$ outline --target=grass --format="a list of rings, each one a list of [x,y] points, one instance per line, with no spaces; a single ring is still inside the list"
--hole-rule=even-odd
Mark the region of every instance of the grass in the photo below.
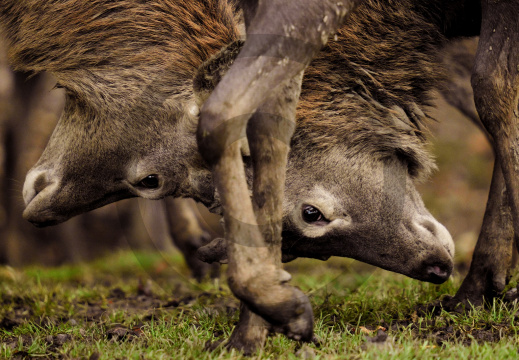
[[[16,270],[8,267],[0,268],[0,291],[2,305],[0,311],[0,358],[11,359],[35,358],[98,359],[232,359],[243,357],[240,353],[220,348],[212,352],[204,351],[205,342],[228,338],[238,317],[238,304],[223,281],[209,281],[199,284],[191,280],[180,256],[151,253],[122,252],[92,263],[48,269],[35,267]],[[440,286],[424,283],[345,259],[333,259],[326,262],[299,259],[286,267],[293,275],[292,282],[302,288],[312,300],[315,317],[315,333],[321,341],[320,346],[297,343],[279,335],[270,336],[265,347],[252,357],[260,359],[299,358],[333,359],[338,358],[361,359],[442,359],[475,358],[480,359],[513,358],[518,356],[518,328],[515,324],[519,316],[517,304],[504,304],[497,299],[488,310],[474,309],[464,314],[442,312],[436,315],[418,310],[420,305],[431,303],[445,294],[454,294],[460,279],[451,280]],[[377,331],[380,326],[386,329]]]

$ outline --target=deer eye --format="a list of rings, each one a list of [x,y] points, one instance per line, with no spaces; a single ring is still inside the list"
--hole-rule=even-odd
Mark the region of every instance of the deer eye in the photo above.
[[[137,185],[137,186],[149,189],[154,189],[158,187],[159,185],[159,179],[158,175],[154,174],[150,175],[149,175],[142,179]]]
[[[304,205],[302,209],[302,216],[304,221],[308,223],[322,222],[326,221],[327,223],[328,221],[318,209],[310,205]]]

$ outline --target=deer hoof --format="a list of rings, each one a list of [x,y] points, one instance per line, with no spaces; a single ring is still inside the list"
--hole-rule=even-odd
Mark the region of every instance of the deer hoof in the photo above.
[[[307,296],[297,288],[292,288],[294,293],[294,297],[297,301],[295,309],[292,314],[292,317],[288,318],[288,316],[284,319],[276,319],[279,320],[285,320],[285,322],[276,324],[277,321],[272,321],[270,331],[273,332],[285,334],[289,338],[297,341],[312,342],[314,338],[313,333],[313,311],[309,300]]]
[[[258,272],[254,275],[247,278],[235,277],[229,274],[228,281],[229,286],[235,296],[245,303],[250,310],[258,315],[268,323],[270,331],[284,334],[288,337],[295,340],[300,341],[311,342],[313,335],[313,311],[308,297],[299,289],[286,283],[291,277],[286,271],[267,265],[258,271],[258,265],[254,270]]]

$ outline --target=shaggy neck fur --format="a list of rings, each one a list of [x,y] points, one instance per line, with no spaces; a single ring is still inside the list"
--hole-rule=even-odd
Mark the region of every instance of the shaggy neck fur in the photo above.
[[[446,36],[466,35],[450,24],[460,24],[455,19],[466,2],[457,1],[447,4],[442,0],[429,0],[418,3],[413,1],[366,0],[352,13],[345,24],[306,70],[297,115],[297,127],[292,142],[291,159],[302,164],[312,157],[320,158],[339,148],[344,157],[354,157],[363,152],[379,159],[397,158],[408,163],[410,174],[416,178],[424,178],[436,167],[426,148],[424,130],[428,118],[424,111],[431,101],[430,92],[440,86],[445,77],[440,58]],[[236,42],[203,64],[195,76],[194,87],[201,101],[207,97],[231,65],[241,46],[241,42]]]
[[[411,176],[425,176],[435,167],[425,148],[423,131],[426,116],[422,110],[430,103],[430,91],[439,86],[444,77],[439,59],[440,53],[439,48],[444,44],[444,37],[440,30],[440,19],[431,14],[439,1],[428,1],[417,6],[414,1],[383,1],[367,0],[360,5],[343,26],[306,71],[298,111],[298,127],[292,143],[294,153],[305,153],[305,148],[319,148],[326,152],[342,147],[344,156],[352,157],[361,152],[367,152],[380,159],[398,157],[408,162]]]
[[[10,44],[9,53],[12,64],[18,69],[28,71],[45,71],[56,72],[81,68],[133,67],[143,63],[158,64],[165,62],[181,77],[192,77],[194,70],[213,53],[236,38],[232,9],[226,1],[204,0],[156,0],[150,1],[128,0],[3,0],[0,5],[0,22],[4,24],[5,33]]]

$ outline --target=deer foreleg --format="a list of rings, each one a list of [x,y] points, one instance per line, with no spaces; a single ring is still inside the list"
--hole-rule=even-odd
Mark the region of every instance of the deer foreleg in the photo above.
[[[244,127],[237,124],[242,121],[245,126],[248,119],[265,100],[283,84],[294,77],[304,69],[342,22],[345,16],[359,0],[334,1],[324,0],[309,0],[303,4],[298,0],[241,0],[245,18],[247,38],[235,62],[221,80],[203,106],[201,110],[197,137],[202,155],[212,165],[216,164],[226,148],[239,138]]]
[[[203,220],[198,210],[194,201],[190,199],[182,199],[166,198],[165,201],[167,212],[166,216],[171,237],[174,243],[184,256],[184,258],[195,279],[200,281],[208,274],[214,278],[219,276],[219,264],[209,264],[200,260],[196,254],[198,249],[203,246],[208,244],[215,236],[204,224]]]
[[[482,122],[493,137],[496,159],[502,170],[513,221],[513,231],[519,235],[519,68],[519,23],[517,16],[519,9],[519,1],[497,1],[483,0],[482,7],[483,11],[482,26],[481,32],[472,79],[476,106]]]
[[[498,162],[495,163],[490,191],[481,232],[474,252],[470,270],[454,298],[443,303],[449,309],[453,309],[460,303],[467,305],[471,304],[477,306],[482,305],[484,301],[488,301],[501,294],[506,284],[511,264],[513,244],[513,230],[511,213],[507,193],[503,176]]]
[[[354,1],[337,2],[317,0],[308,1],[303,7],[300,1],[291,0],[246,1],[242,1],[247,31],[247,39],[237,59],[215,89],[202,108],[198,132],[199,149],[206,161],[213,166],[214,179],[223,205],[229,265],[228,270],[229,284],[234,294],[246,304],[248,308],[272,324],[276,331],[281,331],[296,339],[310,340],[312,336],[312,314],[307,298],[298,290],[285,284],[291,277],[279,267],[280,259],[276,259],[271,255],[278,246],[274,236],[269,238],[269,244],[265,241],[259,228],[247,187],[238,140],[245,130],[248,119],[281,84],[301,73],[328,38],[336,29]],[[278,198],[273,204],[280,204],[279,191],[274,190],[265,202],[259,198],[260,192],[255,190],[255,204],[261,207],[257,212],[261,219],[268,218],[271,225],[277,223],[277,212],[273,217],[270,213],[274,207],[269,201]],[[280,179],[277,172],[274,176],[277,190]],[[284,167],[273,166],[274,171],[284,171]],[[262,172],[271,166],[260,166]],[[265,146],[262,139],[259,146]],[[260,185],[259,190],[266,186]]]
[[[241,155],[238,143],[226,149],[218,164],[214,167],[215,181],[225,210],[224,214],[228,256],[228,279],[229,285],[234,294],[247,305],[247,307],[292,337],[298,339],[310,340],[312,335],[312,324],[305,321],[301,324],[301,317],[312,319],[312,314],[307,302],[300,299],[306,299],[300,291],[285,284],[291,277],[277,265],[278,261],[271,256],[271,249],[265,242],[256,220],[245,179],[243,165],[235,167],[233,161],[240,160]]]
[[[297,339],[311,340],[313,326],[313,315],[308,298],[297,289],[286,285],[289,276],[283,272],[281,262],[282,203],[285,183],[285,170],[289,149],[289,144],[295,125],[295,111],[302,78],[301,74],[284,86],[278,94],[269,98],[249,120],[247,131],[254,172],[252,202],[257,222],[263,236],[265,248],[269,257],[262,260],[275,268],[274,276],[254,278],[254,290],[268,290],[272,292],[255,291],[253,308],[267,307],[261,310],[262,315],[269,313],[265,320],[251,311],[246,304],[251,304],[245,300],[241,307],[240,320],[227,345],[251,354],[256,348],[264,343],[268,330],[281,332]],[[253,252],[258,249],[251,248]]]
[[[248,135],[254,166],[253,202],[250,202],[243,166],[234,166],[233,161],[241,161],[239,142],[229,145],[215,168],[215,179],[225,211],[224,213],[229,264],[228,270],[229,284],[234,294],[246,304],[247,308],[260,315],[270,324],[272,330],[284,333],[290,337],[299,340],[312,340],[313,314],[307,297],[299,290],[286,284],[291,277],[281,267],[281,234],[282,204],[286,163],[290,140],[294,127],[294,116],[301,79],[299,75],[278,97],[269,98],[250,119]],[[244,313],[229,345],[251,352],[251,335],[260,346],[266,334],[265,322],[242,307]]]

